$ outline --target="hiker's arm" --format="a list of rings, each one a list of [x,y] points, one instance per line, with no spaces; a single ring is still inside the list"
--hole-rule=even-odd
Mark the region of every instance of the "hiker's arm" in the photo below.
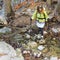
[[[48,15],[45,10],[44,14],[45,12],[46,23],[48,20]]]
[[[36,17],[37,13],[37,9],[33,14],[31,18],[32,20],[36,20],[36,19],[37,15]]]

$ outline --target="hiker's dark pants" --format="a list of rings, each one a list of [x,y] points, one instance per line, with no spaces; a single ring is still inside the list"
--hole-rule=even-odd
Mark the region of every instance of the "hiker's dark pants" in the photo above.
[[[39,28],[39,32],[43,37],[43,28]]]

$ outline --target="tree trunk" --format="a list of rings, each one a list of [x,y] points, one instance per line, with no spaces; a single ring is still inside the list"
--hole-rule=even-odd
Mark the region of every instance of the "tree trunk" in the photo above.
[[[5,17],[8,19],[6,19],[8,23],[10,22],[14,19],[15,15],[12,9],[11,2],[11,0],[3,0],[4,4],[5,12]]]
[[[12,15],[14,15],[11,5],[11,0],[3,0],[4,2],[5,11],[5,15],[6,17],[9,13],[10,17]]]
[[[58,4],[60,4],[60,0],[58,0]]]

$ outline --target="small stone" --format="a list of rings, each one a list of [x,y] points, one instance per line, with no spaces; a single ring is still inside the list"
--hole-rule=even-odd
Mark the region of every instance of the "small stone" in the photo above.
[[[22,57],[14,57],[9,60],[24,60],[24,58]]]
[[[39,54],[38,53],[37,57],[40,57],[42,53],[40,51]]]
[[[48,48],[44,48],[42,52],[45,53],[47,53],[48,52]]]
[[[49,60],[46,56],[44,59],[45,60]]]
[[[37,39],[40,39],[41,37],[41,35],[39,33],[37,36]]]
[[[34,57],[35,56],[38,54],[34,53]]]
[[[28,45],[29,46],[32,48],[33,48],[37,47],[37,43],[32,41],[33,42],[29,42]]]
[[[17,48],[16,51],[17,56],[20,56],[21,54],[21,49],[19,48]]]
[[[56,57],[51,56],[50,59],[51,60],[58,60],[58,58]]]
[[[52,30],[54,33],[58,33],[58,30],[56,28],[52,28]]]
[[[27,29],[26,28],[22,28],[20,31],[23,33],[27,31]]]
[[[46,30],[45,32],[44,30],[43,34],[47,34]]]
[[[0,22],[1,20],[3,24],[7,25],[7,23],[6,18],[2,15],[0,15]]]
[[[31,12],[31,9],[27,9],[27,12]]]
[[[31,36],[29,34],[25,34],[25,37],[28,39],[30,39]]]
[[[56,38],[53,38],[54,41]]]
[[[39,45],[41,46],[38,46],[38,50],[43,50],[45,47],[43,45]]]
[[[40,57],[42,53],[43,52],[34,52],[34,57]]]
[[[39,41],[39,44],[45,44],[47,42],[43,39]]]

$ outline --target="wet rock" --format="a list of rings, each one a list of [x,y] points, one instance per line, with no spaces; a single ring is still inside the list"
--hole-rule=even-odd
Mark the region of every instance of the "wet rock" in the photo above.
[[[0,33],[8,33],[12,31],[11,28],[5,27],[4,27],[0,29]]]
[[[37,47],[37,43],[33,41],[32,41],[28,43],[28,46],[31,48],[36,48]]]

